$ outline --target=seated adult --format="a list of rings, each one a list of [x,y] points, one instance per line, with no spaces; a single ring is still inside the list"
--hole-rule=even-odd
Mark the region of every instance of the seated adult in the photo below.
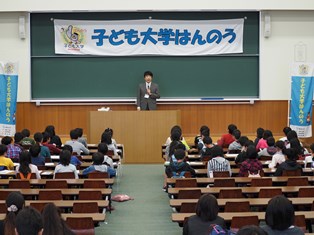
[[[60,154],[60,164],[58,164],[55,168],[54,175],[54,179],[56,174],[56,173],[69,172],[73,172],[75,176],[75,179],[79,179],[76,167],[72,164],[70,164],[71,156],[71,155],[70,151],[66,150],[62,150]]]
[[[50,141],[49,144],[53,144],[57,146],[55,147],[61,148],[62,144],[62,142],[59,136],[57,135],[56,135],[55,131],[55,127],[53,125],[49,125],[45,128],[45,132],[47,132],[48,133],[50,137]]]
[[[178,149],[174,152],[174,156],[176,159],[176,161],[172,161],[169,166],[168,165],[165,171],[165,172],[168,178],[175,177],[177,178],[182,177],[180,178],[184,177],[185,172],[190,172],[193,178],[194,176],[195,178],[195,170],[187,163],[184,160],[186,153],[183,149]]]
[[[233,134],[232,136],[233,131],[237,129],[237,126],[233,124],[229,124],[231,125],[228,125],[228,133],[221,136],[220,140],[218,140],[217,144],[223,148],[228,148],[230,144],[234,141],[234,139]]]
[[[223,228],[225,229],[226,227],[224,219],[219,216],[218,217],[219,208],[217,200],[213,195],[209,194],[203,194],[198,201],[196,208],[196,215],[194,215],[188,218],[188,219],[184,225],[183,230],[183,235],[203,235],[208,234],[209,229],[210,225],[215,224],[219,225]]]
[[[108,172],[110,177],[115,177],[116,173],[116,171],[112,168],[104,164],[103,163],[104,159],[104,155],[102,153],[98,152],[94,153],[93,153],[92,157],[93,163],[92,165],[83,170],[82,174],[84,175],[88,175],[90,173],[95,171],[104,172]]]
[[[40,213],[35,209],[31,207],[25,207],[25,208],[21,210],[18,214],[16,218],[16,235],[42,235],[43,231],[43,222]]]
[[[32,173],[35,173],[37,179],[41,179],[41,178],[40,174],[36,165],[31,164],[31,154],[27,151],[23,151],[20,155],[20,163],[16,168],[16,174],[19,174],[21,179],[30,179]]]
[[[284,150],[284,154],[285,154],[287,159],[277,167],[276,171],[274,174],[274,176],[282,176],[284,170],[295,170],[302,169],[301,165],[300,165],[297,163],[298,155],[296,150],[291,148]]]
[[[256,150],[254,146],[253,145],[249,145],[247,149],[246,154],[247,159],[241,163],[239,172],[239,176],[241,177],[251,175],[259,175],[261,170],[263,169],[263,166],[261,162],[257,159],[258,155]]]
[[[280,195],[272,198],[269,202],[266,209],[265,218],[266,225],[262,226],[262,229],[268,233],[268,235],[303,235],[304,233],[300,228],[293,226],[294,222],[295,216],[294,208],[291,201],[290,201],[284,196]]]
[[[20,210],[24,207],[25,203],[25,201],[23,195],[19,192],[11,192],[6,199],[5,204],[7,209],[6,216],[4,220],[0,220],[0,235],[15,235],[15,225],[16,217]]]
[[[220,171],[229,171],[230,175],[232,174],[230,164],[228,160],[224,158],[224,155],[222,147],[218,146],[214,146],[211,151],[212,155],[212,159],[208,161],[207,169],[208,177],[212,176],[211,175],[211,172]]]

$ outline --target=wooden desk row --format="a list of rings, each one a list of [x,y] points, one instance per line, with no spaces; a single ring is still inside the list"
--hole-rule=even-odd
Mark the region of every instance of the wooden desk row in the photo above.
[[[269,201],[272,198],[237,198],[219,199],[218,197],[217,201],[219,206],[220,207],[224,208],[227,201],[228,202],[243,202],[248,201],[250,204],[250,206],[255,206],[260,207],[267,206]],[[308,198],[288,198],[291,202],[292,200],[293,205],[299,206],[300,205],[306,206],[310,206],[313,204],[314,198],[310,197]],[[170,199],[170,206],[175,208],[180,209],[182,203],[197,203],[199,199]]]
[[[195,169],[196,175],[199,177],[207,177],[207,169]],[[264,175],[271,175],[275,173],[276,171],[276,169],[264,168],[263,167]],[[304,175],[313,175],[313,169],[309,168],[302,168],[302,171]],[[239,168],[233,168],[232,170],[231,168],[232,176],[237,176],[239,173]]]
[[[63,196],[73,196],[77,197],[78,196],[80,191],[90,191],[88,192],[97,191],[101,191],[101,193],[103,196],[104,197],[111,195],[112,191],[112,189],[106,188],[96,188],[86,189],[82,188],[78,189],[76,188],[73,188],[69,189],[60,189],[61,192]],[[0,192],[10,192],[14,191],[19,192],[23,195],[26,196],[31,196],[36,198],[39,194],[39,191],[55,191],[59,189],[1,189]],[[5,198],[1,199],[4,200],[4,199]]]
[[[207,168],[207,162],[201,161],[187,161],[187,162],[192,168],[197,169],[203,169]],[[239,169],[238,163],[237,165],[234,161],[229,161],[231,169]],[[269,169],[268,166],[270,162],[271,161],[260,161],[265,169]],[[305,161],[301,160],[296,161],[302,166],[304,166],[304,162]],[[164,166],[167,166],[171,163],[168,161],[167,160],[164,164]]]
[[[84,184],[85,181],[93,180],[105,181],[105,184],[109,186],[112,186],[114,183],[114,179],[112,178],[107,178],[105,179],[57,179],[53,180],[45,179],[31,179],[27,181],[29,181],[31,186],[41,188],[41,187],[45,187],[47,181],[66,180],[67,183],[69,188],[77,187],[82,188]],[[0,179],[0,186],[7,187],[8,187],[10,181],[22,181],[19,179]]]
[[[82,155],[78,157],[84,162],[92,162],[92,155]],[[59,155],[53,155],[52,154],[51,159],[53,162],[58,162],[60,159]],[[111,157],[113,161],[113,162],[117,162],[121,160],[120,156],[113,156]]]
[[[225,189],[235,190],[236,189],[241,189],[243,194],[258,194],[261,189],[271,189],[278,188],[282,189],[282,192],[285,193],[292,193],[296,194],[298,193],[300,188],[313,188],[313,186],[274,186],[270,187],[224,187],[226,188],[217,187],[203,188],[205,187],[195,188],[168,188],[168,193],[171,195],[177,196],[179,192],[179,190],[201,189],[201,193],[204,194],[210,193],[211,194],[215,194],[215,195],[219,194],[220,190]]]
[[[13,170],[3,170],[5,171],[0,171],[0,177],[1,179],[10,178],[15,178],[16,176],[16,172]],[[40,171],[39,171],[42,178],[48,178],[52,179],[53,178],[54,170],[42,170]],[[82,174],[82,170],[78,170],[78,174],[80,178],[82,178],[87,177]]]
[[[232,219],[232,217],[239,216],[258,216],[258,219],[261,221],[265,220],[265,212],[224,212],[217,214],[221,217],[227,222],[230,222]],[[172,221],[174,222],[183,223],[185,218],[196,214],[194,213],[172,213]],[[296,210],[295,215],[304,215],[306,220],[314,219],[314,211],[297,211]]]
[[[238,177],[218,178],[219,177],[211,178],[205,177],[201,177],[199,178],[195,178],[197,182],[198,186],[206,186],[209,184],[213,184],[216,178],[217,179],[234,179],[236,184],[239,185],[243,186],[243,184],[250,184],[252,179],[254,179],[255,178],[245,177]],[[273,184],[273,186],[280,185],[286,185],[289,178],[307,178],[310,184],[314,184],[314,176],[280,176],[276,177],[274,176],[272,177],[261,177],[258,179],[271,179]],[[174,185],[177,179],[173,178],[167,178],[167,185]],[[179,179],[182,180],[187,180],[190,178],[182,178],[184,179]]]
[[[85,214],[77,213],[61,213],[62,217],[65,221],[68,218],[77,218],[88,217],[92,218],[94,222],[104,222],[105,220],[106,215],[102,213],[83,213]],[[0,214],[0,220],[4,220],[6,216],[6,214]]]

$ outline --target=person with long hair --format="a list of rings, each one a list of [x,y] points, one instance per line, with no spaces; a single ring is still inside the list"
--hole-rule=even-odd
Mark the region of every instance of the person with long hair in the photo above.
[[[208,232],[210,225],[214,224],[219,225],[224,229],[226,229],[226,225],[224,220],[222,217],[218,216],[219,208],[217,200],[212,194],[205,194],[200,197],[196,206],[196,215],[194,215],[188,218],[188,219],[184,225],[183,230],[183,235],[193,235],[208,234]]]
[[[101,139],[101,143],[103,143],[107,144],[108,150],[114,151],[113,152],[115,156],[118,155],[118,151],[114,144],[113,145],[112,139],[111,132],[105,131],[102,134]]]
[[[71,159],[71,152],[67,150],[62,150],[60,154],[60,164],[58,164],[55,168],[54,174],[54,178],[55,178],[56,173],[69,172],[73,172],[75,176],[75,179],[79,179],[77,171],[76,166],[70,163]]]
[[[20,155],[20,166],[19,164],[16,168],[16,174],[20,174],[21,177],[19,178],[23,179],[30,178],[31,173],[35,173],[37,179],[41,179],[41,178],[40,174],[36,165],[31,164],[31,154],[27,151],[23,151]]]
[[[266,225],[262,226],[262,229],[268,233],[268,235],[287,235],[291,234],[296,235],[301,235],[305,233],[298,227],[294,226],[295,214],[294,208],[292,202],[288,200],[285,196],[279,195],[272,198],[269,202],[266,209],[265,218]]]
[[[23,195],[19,192],[11,192],[6,199],[5,203],[7,208],[7,213],[5,219],[2,221],[0,221],[0,235],[15,235],[15,230],[16,226],[15,220],[16,222],[16,217],[20,210],[24,207],[25,203],[25,201]]]
[[[46,204],[42,212],[43,226],[43,235],[56,235],[54,234],[63,235],[74,235],[74,234],[64,221],[61,216],[60,209],[52,203],[47,203],[49,204]]]

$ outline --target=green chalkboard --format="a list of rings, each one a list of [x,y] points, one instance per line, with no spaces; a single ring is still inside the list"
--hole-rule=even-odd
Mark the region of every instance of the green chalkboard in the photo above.
[[[259,16],[257,12],[221,12],[217,13],[175,12],[160,12],[156,13],[45,13],[31,13],[31,67],[32,99],[36,100],[55,99],[128,99],[135,98],[138,84],[143,81],[143,72],[150,69],[154,74],[154,81],[159,84],[161,96],[163,98],[208,98],[212,97],[231,98],[259,98]],[[54,55],[54,35],[52,19],[101,20],[138,19],[145,19],[149,17],[160,19],[196,20],[245,18],[244,29],[244,53],[235,55],[211,56],[200,56],[196,57],[186,56],[143,56],[121,57],[77,56]]]

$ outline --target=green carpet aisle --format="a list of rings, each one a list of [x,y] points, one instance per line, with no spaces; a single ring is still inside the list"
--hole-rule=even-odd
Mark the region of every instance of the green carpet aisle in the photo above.
[[[155,164],[157,165],[123,165],[123,176],[115,182],[112,195],[121,194],[126,194],[134,198],[134,200],[125,202],[112,202],[115,209],[111,214],[107,213],[106,216],[106,220],[107,224],[101,223],[100,227],[96,227],[96,235],[145,235],[155,235],[159,234],[170,235],[178,235],[182,234],[182,229],[175,223],[171,222],[171,215],[172,211],[169,205],[169,199],[167,194],[162,191],[163,178],[162,173],[165,167]]]

